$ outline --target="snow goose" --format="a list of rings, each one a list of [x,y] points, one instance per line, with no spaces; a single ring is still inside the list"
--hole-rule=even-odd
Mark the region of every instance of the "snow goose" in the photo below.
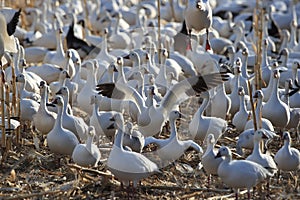
[[[209,133],[206,139],[207,143],[207,147],[205,152],[202,157],[201,161],[203,165],[203,167],[208,176],[208,182],[210,185],[210,176],[213,175],[218,175],[218,168],[220,164],[220,163],[225,159],[220,157],[216,159],[217,151],[214,147],[216,143],[215,139],[213,134]]]
[[[45,82],[44,81],[40,83],[40,90],[41,98],[40,105],[38,111],[33,117],[33,122],[36,129],[43,134],[48,134],[52,129],[55,123],[56,117],[57,119],[57,114],[48,110],[46,104],[48,101],[48,95],[49,89]]]
[[[58,96],[56,96],[53,102],[53,103],[57,105],[58,109],[57,120],[56,120],[53,128],[47,135],[47,143],[51,152],[59,154],[69,155],[71,156],[75,147],[80,143],[74,133],[64,128],[62,125],[63,115],[62,117],[64,103],[62,97]]]
[[[21,95],[20,98],[26,98],[39,102],[41,100],[41,96],[39,94],[32,92],[28,91],[25,89],[26,81],[25,75],[21,73],[16,76],[16,82],[19,84],[17,84],[20,95]]]
[[[245,126],[249,118],[249,112],[248,112],[245,104],[245,100],[244,96],[245,94],[244,89],[241,85],[238,90],[238,94],[240,99],[240,103],[239,110],[234,116],[232,120],[232,123],[235,127],[238,132],[241,132],[245,130]]]
[[[257,90],[254,95],[253,98],[256,99],[256,107],[254,112],[255,112],[256,119],[256,123],[258,127],[258,128],[262,128],[270,131],[274,131],[274,128],[272,124],[268,119],[260,117],[261,113],[261,112],[263,105],[263,94],[261,90]],[[244,128],[245,130],[248,129],[254,128],[254,125],[253,118],[246,123]]]
[[[229,116],[229,112],[231,105],[231,99],[227,96],[225,92],[225,88],[224,83],[223,83],[216,87],[215,92],[213,89],[212,93],[213,93],[206,111],[207,116],[211,116],[220,118],[225,119]]]
[[[231,82],[233,82],[232,89],[230,94],[229,97],[231,101],[231,105],[229,113],[232,115],[230,116],[234,116],[237,111],[238,113],[239,105],[240,107],[240,102],[239,98],[238,91],[240,84],[239,73],[240,75],[240,67],[238,66],[237,65],[234,69],[235,73],[234,73],[235,75]]]
[[[103,42],[101,44],[101,50],[97,56],[94,58],[100,61],[101,62],[107,62],[109,64],[115,61],[115,57],[108,52],[108,30],[106,29],[105,28],[103,38]]]
[[[90,101],[88,97],[89,97],[95,93],[97,92],[94,89],[96,85],[96,79],[95,74],[96,68],[95,70],[96,65],[94,65],[93,61],[88,61],[86,62],[87,74],[87,82],[78,94],[77,99],[78,107],[90,115],[92,114],[93,107],[90,105],[89,101]]]
[[[255,162],[261,165],[274,175],[277,171],[277,169],[276,162],[275,164],[273,157],[268,154],[264,154],[261,152],[261,148],[260,143],[264,140],[262,139],[267,139],[267,137],[262,129],[258,129],[260,130],[255,131],[254,136],[254,147],[252,153],[245,159],[247,160]]]
[[[173,37],[174,41],[174,51],[176,51],[183,55],[186,55],[186,50],[189,44],[190,40],[187,29],[185,19],[182,24],[182,28],[181,28],[180,32],[179,32]]]
[[[168,165],[181,157],[186,150],[191,147],[192,148],[198,153],[203,153],[203,151],[201,147],[196,143],[192,140],[187,140],[183,141],[178,139],[178,135],[176,127],[176,120],[181,118],[182,114],[178,111],[171,111],[170,114],[169,118],[170,126],[170,135],[168,139],[157,139],[153,137],[147,137],[145,140],[145,145],[147,144],[153,143],[157,145],[159,149],[154,152],[151,152],[146,154],[147,156],[161,167],[164,167]]]
[[[64,66],[65,62],[65,53],[63,47],[62,37],[63,31],[62,29],[58,27],[56,31],[55,30],[56,36],[56,50],[54,51],[49,51],[45,56],[43,63],[55,64],[59,66]]]
[[[137,92],[133,88],[126,85],[117,83],[113,84],[108,84],[98,85],[98,90],[100,90],[100,93],[106,96],[122,99],[133,99],[140,110],[140,114],[137,116],[137,120],[140,132],[146,136],[152,136],[160,132],[165,121],[167,120],[169,112],[176,106],[189,97],[197,93],[200,93],[208,90],[227,80],[228,76],[226,73],[214,73],[205,75],[201,76],[194,76],[181,81],[174,85],[170,88],[165,96],[162,100],[159,107],[146,107],[144,101]]]
[[[71,114],[67,111],[68,109],[68,103],[67,103],[69,99],[69,91],[67,87],[63,86],[56,94],[58,95],[62,95],[63,100],[64,102],[62,114],[62,126],[67,129],[73,132],[78,138],[79,139],[85,141],[87,138],[87,133],[88,127],[86,123],[84,122],[83,118],[75,116]]]
[[[77,164],[84,167],[97,167],[99,161],[101,157],[101,155],[100,151],[96,145],[94,144],[93,143],[93,139],[96,134],[95,128],[92,126],[90,126],[88,130],[88,136],[87,140],[85,144],[77,144],[73,151],[72,156],[73,161]]]
[[[116,15],[116,22],[114,30],[110,37],[108,39],[108,45],[113,49],[125,49],[129,47],[131,40],[129,36],[126,32],[122,32],[118,29],[120,29],[119,25],[121,17],[122,19],[122,14],[117,12],[115,15]]]
[[[114,144],[108,158],[107,162],[107,166],[109,169],[115,176],[119,180],[127,185],[132,181],[135,188],[137,185],[138,181],[151,175],[154,173],[160,172],[158,166],[153,162],[143,155],[139,153],[124,150],[123,146],[124,130],[125,132],[124,124],[124,120],[122,115],[116,115],[113,119],[116,123],[118,130],[115,139]]]
[[[212,10],[210,4],[208,0],[200,0],[202,1],[196,0],[189,0],[184,14],[187,27],[189,31],[190,35],[191,35],[192,30],[196,31],[198,32],[203,30],[204,28],[206,31],[207,38],[206,45],[206,50],[210,50],[209,38],[209,28],[211,27],[212,23]]]
[[[97,98],[97,95],[92,95],[91,98],[90,103],[95,105],[94,106],[93,112],[92,114],[89,121],[89,125],[94,127],[96,131],[95,139],[98,144],[99,144],[101,139],[105,136],[109,139],[111,139],[115,136],[116,130],[117,127],[115,127],[114,122],[110,121],[110,118],[114,117],[118,112],[114,111],[99,111],[99,98]]]
[[[268,177],[273,176],[270,172],[259,164],[251,161],[245,160],[232,160],[232,155],[231,150],[227,147],[222,147],[220,148],[216,157],[224,156],[225,158],[220,164],[218,168],[218,174],[222,181],[223,182],[230,187],[236,190],[236,199],[238,199],[238,192],[240,188],[246,188],[248,191],[248,199],[250,199],[250,189],[266,179]]]
[[[138,153],[141,153],[143,149],[145,143],[145,139],[144,137],[138,130],[134,129],[133,125],[129,120],[127,123],[126,121],[125,131],[123,141],[123,146],[129,147],[132,151],[134,151]]]
[[[286,104],[279,99],[278,92],[278,87],[279,79],[280,75],[279,70],[275,69],[273,72],[274,79],[273,86],[273,91],[271,95],[269,100],[266,102],[262,108],[262,117],[266,118],[270,120],[274,127],[277,127],[282,129],[285,128],[288,123],[290,119],[290,115],[289,108]]]
[[[276,163],[279,170],[288,171],[296,171],[300,169],[300,153],[298,149],[291,147],[291,138],[289,132],[284,132],[283,135],[284,145],[279,149],[275,155],[274,159]]]
[[[211,133],[214,134],[216,141],[220,138],[225,131],[227,127],[227,123],[224,119],[215,117],[210,117],[204,116],[204,114],[203,113],[207,106],[210,98],[209,92],[207,91],[206,91],[200,94],[203,99],[203,101],[201,105],[197,111],[194,115],[190,123],[189,124],[189,131],[191,135],[196,140],[200,140],[202,143],[207,136],[207,134]]]
[[[74,63],[75,71],[76,71],[74,77],[73,76],[72,81],[78,84],[78,89],[77,93],[79,93],[86,83],[86,80],[82,79],[81,76],[81,59],[76,59]]]
[[[62,70],[64,71],[61,71],[58,81],[51,82],[49,85],[51,95],[54,97],[58,91],[59,91],[61,87],[65,86],[66,78],[70,78],[69,74],[66,70]]]

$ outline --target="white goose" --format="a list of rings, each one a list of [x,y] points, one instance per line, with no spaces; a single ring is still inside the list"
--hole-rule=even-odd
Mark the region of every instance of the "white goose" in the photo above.
[[[260,130],[255,131],[254,136],[254,147],[252,153],[245,159],[247,160],[255,162],[259,164],[265,168],[270,172],[273,174],[274,174],[277,172],[277,168],[276,163],[275,164],[273,157],[268,154],[264,154],[261,152],[261,148],[260,143],[264,140],[262,139],[267,139],[267,137],[262,129],[258,129]]]
[[[234,116],[232,120],[232,123],[235,127],[238,132],[241,132],[245,130],[245,126],[249,118],[249,113],[247,109],[245,104],[245,100],[244,96],[245,94],[244,89],[241,85],[238,90],[238,94],[240,99],[240,103],[239,110]]]
[[[95,93],[96,92],[94,89],[96,85],[96,79],[95,75],[96,69],[95,70],[96,65],[91,61],[87,61],[86,65],[87,71],[87,82],[78,94],[77,99],[78,107],[84,111],[88,114],[91,115],[93,110],[93,106],[88,102],[90,101],[88,97],[89,97]]]
[[[134,128],[132,123],[128,121],[129,122],[126,122],[124,138],[123,139],[123,146],[129,147],[132,151],[134,151],[138,153],[141,153],[143,149],[145,143],[145,139],[143,135],[137,130],[133,129]]]
[[[203,112],[206,108],[208,104],[210,96],[208,91],[206,91],[200,94],[203,99],[203,101],[201,105],[197,111],[194,115],[190,123],[189,124],[189,131],[192,136],[195,140],[199,140],[203,142],[206,137],[210,133],[214,134],[216,141],[220,138],[225,131],[227,127],[227,121],[221,118],[204,116]]]
[[[45,82],[41,82],[40,84],[40,88],[41,100],[40,105],[38,111],[33,117],[33,122],[36,129],[43,134],[45,134],[49,133],[52,129],[55,123],[57,116],[57,114],[48,110],[46,104],[48,101],[48,95],[49,89]]]
[[[291,138],[289,132],[284,132],[283,135],[284,144],[278,151],[275,155],[274,159],[276,163],[279,170],[288,171],[296,171],[300,169],[300,153],[298,149],[291,147]]]
[[[216,158],[217,153],[217,149],[214,147],[216,143],[215,139],[213,134],[209,133],[206,139],[207,143],[207,148],[204,154],[203,154],[201,162],[202,162],[204,170],[208,175],[208,183],[210,183],[210,176],[213,175],[218,175],[218,168],[220,164],[224,159],[225,158],[218,157],[220,158]]]
[[[279,99],[278,92],[278,87],[279,79],[280,75],[279,70],[275,69],[273,72],[274,79],[273,86],[273,91],[271,95],[269,100],[266,102],[262,108],[262,117],[266,118],[270,120],[274,127],[277,127],[282,129],[285,128],[288,123],[290,119],[290,115],[289,108],[286,104]]]
[[[117,134],[115,138],[114,144],[108,158],[107,162],[107,166],[109,169],[115,176],[119,180],[127,185],[132,181],[135,188],[139,180],[147,177],[156,172],[160,172],[158,166],[143,155],[139,153],[123,150],[123,140],[125,128],[124,127],[124,121],[122,115],[116,115],[114,119],[118,127]]]
[[[189,0],[184,14],[187,27],[190,33],[194,30],[197,32],[201,31],[205,28],[207,36],[206,46],[206,50],[211,50],[208,37],[209,33],[209,29],[212,25],[212,9],[208,0],[198,1],[200,0]]]
[[[254,95],[253,98],[255,98],[257,100],[256,107],[254,112],[255,112],[256,119],[256,123],[259,129],[260,128],[261,128],[274,132],[274,128],[270,120],[269,120],[265,118],[260,117],[261,112],[263,105],[263,94],[261,90],[257,90]],[[246,123],[244,128],[245,130],[248,129],[254,128],[254,125],[253,118]]]
[[[88,130],[88,138],[85,144],[77,144],[73,151],[72,156],[73,161],[77,164],[84,167],[97,167],[99,161],[101,157],[101,155],[100,151],[96,145],[94,144],[93,143],[93,139],[96,134],[95,129],[93,126],[90,126]]]
[[[147,145],[151,143],[158,145],[159,149],[154,152],[151,152],[146,154],[147,156],[161,167],[164,167],[168,165],[181,157],[187,149],[191,147],[192,148],[198,153],[203,153],[203,151],[201,147],[196,143],[192,140],[188,140],[184,141],[178,139],[178,134],[176,128],[176,119],[180,119],[182,116],[181,112],[176,111],[172,111],[170,114],[169,118],[170,126],[170,135],[168,139],[157,139],[153,137],[147,137],[145,140],[145,145]]]
[[[21,95],[20,98],[26,98],[39,102],[41,100],[41,96],[39,94],[32,92],[27,91],[25,88],[25,86],[27,82],[24,74],[21,73],[16,76],[16,82],[19,84],[17,84],[20,95]]]
[[[67,112],[68,107],[67,103],[69,99],[69,91],[67,87],[63,86],[56,94],[58,95],[62,95],[64,97],[62,97],[64,102],[62,114],[62,121],[63,127],[73,132],[78,138],[79,139],[85,141],[87,138],[88,125],[84,122],[83,118],[75,116]]]
[[[62,124],[63,116],[62,117],[64,103],[62,97],[59,96],[55,97],[55,98],[53,102],[57,105],[58,109],[57,120],[56,120],[53,128],[47,135],[47,143],[51,152],[59,154],[72,155],[74,149],[79,143],[78,139],[77,138],[74,133],[64,128],[63,128]]]
[[[240,188],[246,188],[248,192],[248,199],[250,199],[250,189],[266,179],[268,177],[273,175],[270,172],[259,164],[251,161],[245,160],[232,160],[232,155],[231,150],[227,147],[221,147],[218,152],[217,157],[225,156],[225,160],[221,162],[218,168],[218,174],[222,181],[227,185],[235,189],[236,195],[236,199],[238,199],[238,193]]]
[[[117,127],[115,127],[114,122],[110,121],[110,118],[114,117],[114,116],[119,113],[115,111],[99,111],[99,98],[96,97],[99,95],[95,94],[97,95],[92,95],[90,98],[90,103],[95,105],[94,106],[93,112],[92,114],[89,121],[89,125],[94,127],[96,131],[95,139],[98,145],[103,136],[105,136],[110,139],[111,139],[115,136],[116,130]]]

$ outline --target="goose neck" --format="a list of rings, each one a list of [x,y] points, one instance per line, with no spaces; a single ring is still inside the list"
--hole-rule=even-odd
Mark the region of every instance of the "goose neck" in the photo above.
[[[261,151],[260,145],[260,141],[254,139],[254,146],[252,154],[256,156],[261,156],[262,152]]]
[[[57,30],[56,37],[57,48],[56,49],[57,54],[61,56],[64,56],[64,54],[62,40],[61,33],[60,35],[59,30]]]
[[[204,99],[201,105],[198,110],[199,117],[202,118],[203,117],[204,111],[207,107],[209,102],[209,99],[208,98],[204,98]]]
[[[274,77],[273,82],[273,86],[271,95],[269,101],[274,101],[272,102],[279,101],[278,91],[278,87],[279,79],[277,78],[275,79]]]
[[[58,110],[57,115],[57,120],[56,118],[54,126],[53,128],[54,130],[61,129],[62,129],[62,111],[63,113],[62,108],[61,106],[57,106]],[[57,132],[56,130],[55,132]]]
[[[298,70],[293,68],[292,71],[292,80],[294,84],[296,80],[298,83],[298,72],[297,74]]]
[[[89,135],[86,142],[86,147],[88,151],[92,154],[93,152],[92,145],[94,136]]]
[[[240,106],[239,110],[243,111],[247,111],[245,103],[245,99],[244,95],[241,95],[240,98]]]
[[[248,56],[244,55],[242,57],[242,68],[241,66],[242,72],[242,76],[245,78],[249,78],[249,75],[247,69],[248,60]]]
[[[264,67],[268,67],[269,65],[269,63],[267,55],[267,48],[263,47],[262,53],[263,51],[262,62],[262,66]]]
[[[114,144],[118,149],[119,147],[122,151],[124,150],[123,147],[123,139],[124,135],[123,131],[119,128],[117,132]]]
[[[62,114],[65,115],[69,115],[67,111],[68,107],[69,97],[68,95],[63,97],[64,104],[62,110],[63,111]]]
[[[170,139],[172,139],[176,137],[177,137],[177,136],[176,121],[173,119],[172,119],[169,121],[170,125],[170,130],[171,128],[170,132],[171,130],[170,135]]]

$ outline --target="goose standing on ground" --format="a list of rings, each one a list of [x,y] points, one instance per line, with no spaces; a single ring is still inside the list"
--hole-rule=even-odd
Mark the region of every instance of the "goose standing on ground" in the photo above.
[[[139,180],[147,177],[155,173],[160,172],[158,166],[143,155],[139,153],[123,150],[123,140],[125,128],[124,125],[124,120],[122,115],[116,115],[113,119],[116,123],[118,129],[113,146],[107,161],[107,165],[109,169],[115,176],[118,179],[123,183],[128,186],[131,180],[133,182],[133,186],[136,187]]]
[[[207,135],[207,134],[212,133],[217,141],[225,131],[227,127],[227,121],[221,118],[204,116],[204,111],[206,108],[208,104],[210,96],[208,91],[204,91],[206,92],[201,93],[201,97],[204,99],[201,105],[197,111],[194,115],[190,123],[189,124],[189,131],[192,136],[195,140],[199,140],[203,142]]]
[[[235,189],[236,195],[236,199],[238,199],[239,188],[246,188],[248,192],[248,199],[250,199],[250,189],[266,179],[268,177],[273,175],[269,171],[260,165],[254,162],[245,160],[232,160],[232,155],[231,150],[227,147],[222,146],[219,150],[216,158],[223,156],[225,157],[225,160],[221,162],[218,168],[218,174],[222,181],[227,185]]]
[[[168,165],[181,157],[187,149],[191,147],[192,148],[198,153],[203,153],[203,151],[201,147],[196,143],[192,140],[190,140],[182,141],[178,139],[178,134],[176,128],[176,120],[181,118],[182,116],[181,112],[176,111],[172,111],[170,114],[169,118],[170,126],[170,135],[168,139],[157,139],[153,137],[147,137],[145,140],[145,144],[148,144],[153,143],[157,145],[158,145],[159,149],[155,151],[153,156],[153,152],[150,152],[147,156],[161,167],[164,167]]]
[[[62,95],[63,100],[64,102],[62,114],[62,121],[63,127],[73,132],[78,138],[79,139],[85,141],[87,138],[88,125],[84,122],[83,118],[75,116],[74,115],[69,113],[68,110],[68,104],[67,106],[69,99],[69,91],[67,87],[65,86],[64,86],[55,94],[58,95]]]
[[[258,128],[262,128],[267,130],[272,131],[274,132],[274,128],[270,120],[261,117],[261,112],[263,105],[263,94],[261,90],[257,90],[254,95],[253,98],[257,100],[255,111],[256,121],[256,125],[257,123]],[[254,128],[254,126],[253,117],[251,117],[253,118],[246,123],[244,128],[245,130],[248,129]],[[253,116],[253,113],[252,115]]]
[[[69,155],[71,156],[75,147],[79,144],[79,142],[75,134],[67,129],[63,128],[62,123],[63,117],[62,115],[64,103],[62,97],[58,96],[56,96],[53,102],[53,103],[57,105],[58,109],[57,120],[56,120],[53,128],[47,135],[47,143],[51,152],[60,154]]]
[[[43,80],[40,84],[40,88],[41,100],[40,105],[38,111],[33,117],[33,121],[36,129],[43,134],[48,134],[52,129],[55,123],[57,116],[57,114],[48,110],[46,104],[48,101],[48,95],[49,89],[45,82]]]
[[[276,163],[279,170],[288,171],[296,171],[300,169],[300,153],[298,149],[291,147],[291,138],[289,132],[284,132],[283,135],[284,144],[278,151],[275,155],[274,159]]]
[[[244,99],[245,94],[244,89],[241,85],[238,90],[238,94],[240,99],[240,103],[239,110],[234,116],[232,120],[232,123],[235,127],[238,132],[241,132],[245,130],[245,126],[249,118],[249,113],[247,109],[245,103],[245,97]]]
[[[92,114],[93,107],[92,106],[89,102],[89,97],[95,93],[97,92],[94,89],[96,85],[96,74],[95,76],[96,68],[95,70],[96,66],[93,62],[95,61],[89,61],[86,63],[87,73],[87,81],[83,88],[81,90],[79,94],[78,92],[77,99],[78,107],[90,115]]]
[[[96,167],[101,157],[101,155],[100,151],[96,145],[94,144],[93,143],[93,139],[96,134],[95,132],[95,128],[92,126],[91,125],[88,129],[88,138],[85,144],[77,144],[73,151],[72,156],[73,161],[77,164],[84,167]]]
[[[128,121],[129,122],[126,122],[125,132],[123,140],[123,146],[127,146],[128,147],[133,151],[138,152],[136,153],[141,153],[143,149],[145,143],[145,139],[143,135],[137,130],[132,129],[134,128],[132,123]]]
[[[277,172],[277,168],[276,163],[275,164],[273,157],[268,154],[263,154],[261,151],[261,147],[260,145],[263,140],[264,139],[262,138],[267,139],[267,137],[262,129],[258,129],[260,130],[255,131],[254,136],[254,147],[252,153],[245,159],[259,164],[265,168],[273,175]],[[267,186],[269,191],[269,179],[268,181],[268,185]]]
[[[105,136],[109,139],[112,140],[112,139],[115,135],[116,131],[115,123],[109,120],[113,117],[119,112],[111,111],[99,111],[99,101],[97,97],[97,93],[96,95],[92,95],[90,99],[90,103],[95,105],[94,106],[93,113],[90,118],[89,123],[90,126],[94,126],[94,127],[96,131],[95,139],[97,144],[99,144],[101,139]]]
[[[210,44],[209,41],[209,29],[212,25],[212,11],[209,0],[189,0],[184,14],[187,27],[190,35],[191,35],[192,30],[199,32],[203,30],[204,28],[206,31],[207,38],[206,41],[206,50],[211,50]]]
[[[266,102],[262,108],[262,116],[270,120],[274,127],[277,127],[282,129],[285,128],[288,123],[289,123],[290,117],[289,107],[283,102],[279,99],[278,92],[278,86],[280,75],[279,70],[275,69],[273,72],[274,79],[273,82],[273,90],[269,100]]]
[[[202,162],[203,166],[204,169],[208,176],[208,185],[210,185],[211,174],[212,175],[218,175],[218,168],[220,164],[220,163],[225,159],[220,157],[216,159],[217,151],[214,147],[216,143],[215,139],[213,134],[209,133],[206,139],[207,143],[207,148],[204,154],[203,154],[201,162]]]

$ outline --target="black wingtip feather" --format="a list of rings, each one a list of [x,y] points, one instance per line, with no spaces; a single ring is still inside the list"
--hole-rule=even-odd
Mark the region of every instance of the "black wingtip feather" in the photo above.
[[[21,13],[21,9],[18,9],[20,10],[16,12],[13,17],[9,23],[7,23],[7,32],[9,36],[13,35],[15,32],[17,25],[19,21],[19,18]]]

